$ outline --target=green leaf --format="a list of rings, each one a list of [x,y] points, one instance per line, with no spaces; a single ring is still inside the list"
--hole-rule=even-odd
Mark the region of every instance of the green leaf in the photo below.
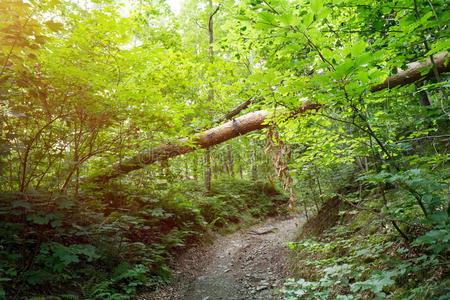
[[[49,223],[49,221],[53,219],[55,215],[51,214],[45,214],[42,212],[37,212],[39,213],[28,214],[27,216],[27,220],[39,225],[45,225]]]
[[[446,243],[450,241],[450,232],[446,230],[442,229],[440,230],[432,230],[428,232],[424,235],[416,239],[416,242],[419,243],[432,244],[441,241]]]
[[[50,280],[54,277],[52,274],[45,270],[41,269],[41,270],[27,272],[26,274],[27,276],[27,282],[32,285],[34,285],[41,284]]]
[[[235,19],[242,21],[249,21],[252,19],[248,17],[243,15],[237,15],[236,14]]]
[[[27,201],[23,200],[15,200],[14,202],[13,200],[11,204],[13,208],[20,207],[27,208],[25,209],[30,209],[31,207],[29,203]]]
[[[311,8],[314,14],[318,14],[322,8],[323,6],[323,0],[311,0]]]
[[[280,16],[280,21],[281,25],[286,26],[291,26],[295,25],[296,18],[294,14],[288,13]]]
[[[55,22],[51,20],[46,22],[45,23],[49,29],[50,29],[54,32],[58,32],[62,30],[64,27],[65,26],[61,23]]]
[[[57,196],[59,197],[55,197],[55,204],[59,207],[57,208],[64,209],[68,209],[74,206],[75,204],[73,200],[63,196]]]
[[[160,217],[164,215],[164,210],[162,208],[158,207],[159,208],[156,208],[151,211],[151,215],[156,217]]]
[[[356,58],[357,57],[362,53],[364,52],[367,45],[365,41],[360,40],[354,44],[353,45],[351,49],[351,53],[352,57]]]
[[[375,293],[379,293],[382,292],[383,288],[394,284],[396,282],[390,278],[398,274],[395,272],[392,272],[386,271],[378,275],[377,273],[373,274],[372,275],[368,280],[360,282],[356,282],[350,285],[350,289],[353,293],[354,292],[361,290],[369,290]]]

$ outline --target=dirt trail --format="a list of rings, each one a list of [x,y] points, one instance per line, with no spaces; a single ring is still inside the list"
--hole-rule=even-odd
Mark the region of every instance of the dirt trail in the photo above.
[[[278,295],[274,294],[275,290],[280,288],[283,282],[284,267],[288,252],[287,242],[291,240],[294,233],[299,229],[295,227],[293,216],[271,218],[262,223],[227,236],[219,237],[212,246],[206,249],[199,248],[194,251],[182,255],[177,262],[178,270],[175,270],[174,280],[172,284],[163,288],[152,294],[142,295],[139,299],[164,299],[203,300],[279,299]],[[298,222],[302,223],[300,217]]]

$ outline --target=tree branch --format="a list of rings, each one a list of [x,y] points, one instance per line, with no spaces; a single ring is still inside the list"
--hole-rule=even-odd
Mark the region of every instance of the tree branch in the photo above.
[[[408,69],[404,71],[399,72],[395,75],[388,78],[382,83],[371,87],[371,92],[375,92],[380,91],[387,88],[393,88],[397,86],[401,86],[412,83],[418,81],[424,80],[434,76],[433,68],[433,64],[429,58],[424,62],[414,62],[407,65]],[[446,63],[449,53],[445,51],[434,56],[434,62],[437,69],[440,73],[446,72],[450,72],[450,63]],[[421,74],[426,67],[431,69],[424,75]]]

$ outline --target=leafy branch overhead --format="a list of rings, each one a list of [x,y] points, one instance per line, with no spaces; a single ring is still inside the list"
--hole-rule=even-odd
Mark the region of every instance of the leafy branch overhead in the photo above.
[[[154,162],[167,159],[193,151],[197,149],[207,148],[224,142],[228,140],[268,126],[272,123],[269,117],[269,111],[257,111],[232,120],[224,124],[204,132],[191,140],[187,139],[183,139],[160,146],[146,150],[122,162],[111,165],[103,174],[95,175],[87,180],[94,182],[99,181],[104,181],[143,167]],[[388,78],[382,84],[371,87],[371,91],[376,92],[387,88],[391,88],[408,84],[428,78],[433,74],[431,62],[429,60],[424,63],[415,62],[408,65],[408,69]],[[449,59],[448,52],[442,52],[436,58],[436,63],[440,72],[445,72],[450,71],[450,64],[445,62]],[[319,109],[321,105],[317,104],[305,104],[299,108],[286,114],[288,118],[292,118],[309,110],[315,110]],[[225,115],[220,119],[229,119],[247,107],[250,103],[250,99],[241,104]]]

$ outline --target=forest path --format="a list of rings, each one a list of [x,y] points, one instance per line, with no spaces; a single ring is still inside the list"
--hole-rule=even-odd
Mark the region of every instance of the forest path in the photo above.
[[[281,299],[273,292],[282,286],[285,269],[285,264],[289,251],[286,243],[292,240],[294,233],[299,229],[295,225],[293,216],[278,216],[266,220],[266,221],[226,236],[218,236],[213,245],[207,248],[197,248],[182,255],[177,262],[178,268],[175,272],[173,284],[164,287],[154,293],[143,295],[138,299],[172,299],[195,300],[217,300],[222,299],[226,300],[255,299]],[[298,220],[303,223],[302,219]]]

